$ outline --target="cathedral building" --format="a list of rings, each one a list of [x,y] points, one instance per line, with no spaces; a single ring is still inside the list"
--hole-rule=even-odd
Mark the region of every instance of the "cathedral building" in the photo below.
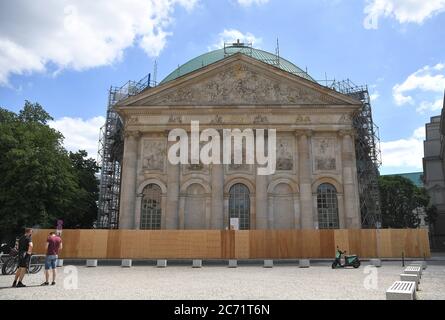
[[[114,108],[124,122],[124,140],[119,217],[119,229],[222,230],[233,228],[243,230],[266,229],[353,229],[361,227],[361,223],[353,122],[353,116],[362,106],[360,101],[321,85],[296,65],[273,54],[237,43],[230,46],[206,53],[191,60],[170,73],[160,84],[118,102]],[[200,130],[211,129],[221,132],[226,129],[276,130],[276,164],[273,174],[259,175],[257,163],[226,164],[216,163],[173,164],[168,158],[169,148],[177,142],[169,140],[169,133],[175,129],[182,129],[189,134],[192,121],[199,121]]]

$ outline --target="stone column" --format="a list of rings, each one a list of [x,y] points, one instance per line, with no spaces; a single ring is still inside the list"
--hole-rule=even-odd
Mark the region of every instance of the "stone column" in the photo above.
[[[224,200],[223,221],[223,226],[222,226],[224,230],[228,230],[230,226],[229,223],[229,195],[228,193],[224,193]]]
[[[212,164],[211,171],[211,207],[211,216],[210,221],[211,229],[223,229],[224,225],[224,189],[224,169],[222,164]]]
[[[140,228],[141,215],[142,203],[143,194],[141,193],[139,194],[137,194],[136,199],[135,207],[134,224],[134,229],[135,229],[139,230]]]
[[[205,227],[207,230],[210,229],[211,225],[211,196],[210,194],[206,194],[205,201]]]
[[[310,153],[310,136],[312,135],[312,131],[308,130],[298,131],[297,130],[296,135],[298,137],[299,173],[300,195],[301,219],[301,227],[304,229],[313,229],[314,227],[313,205],[312,196],[312,169]]]
[[[257,222],[256,209],[256,198],[255,193],[251,193],[250,196],[250,230],[254,230],[257,229],[256,220]]]
[[[180,194],[179,201],[179,213],[178,215],[179,229],[184,229],[185,227],[185,208],[186,194]]]
[[[137,169],[137,157],[140,134],[140,131],[129,131],[125,133],[124,148],[122,167],[121,195],[120,198],[119,225],[119,229],[131,229],[135,228],[135,213]]]
[[[179,211],[178,213],[179,205],[179,182],[180,168],[180,164],[175,165],[171,164],[166,158],[167,164],[167,197],[166,220],[166,229],[178,229],[179,225]],[[168,141],[168,150],[171,145],[176,142]]]
[[[313,207],[313,228],[316,229],[320,229],[319,220],[318,210],[317,197],[318,196],[317,193],[313,193],[312,195]]]
[[[297,194],[296,192],[293,197],[294,201],[294,212],[295,224],[295,228],[301,229],[302,227],[302,216],[301,212],[300,193],[300,189]],[[298,138],[298,134],[296,131],[295,135],[294,144],[294,159],[293,168],[298,182],[299,178],[298,176],[300,171],[299,168],[299,162],[300,156],[298,150],[298,144],[299,146]],[[299,185],[298,188],[299,189]]]
[[[294,212],[294,228],[296,229],[300,229],[301,227],[301,220],[300,201],[299,196],[298,194],[294,194],[293,196]]]
[[[256,175],[256,197],[255,195],[256,203],[256,225],[257,229],[268,229],[268,206],[267,183],[267,176],[263,175],[257,175],[257,170],[255,167]]]
[[[267,229],[271,229],[270,230],[274,229],[274,196],[272,195],[268,195],[268,199],[267,203],[268,203],[267,222]]]
[[[167,195],[166,193],[162,193],[161,198],[161,229],[166,229],[166,217],[167,199]]]
[[[339,220],[339,228],[341,229],[345,229],[345,221],[346,219],[345,214],[344,201],[344,197],[342,193],[337,193],[338,206]]]
[[[356,182],[355,171],[353,167],[355,154],[353,139],[353,132],[349,131],[340,131],[339,134],[342,139],[342,164],[343,184],[345,227],[348,228],[360,228],[360,221],[359,202]]]

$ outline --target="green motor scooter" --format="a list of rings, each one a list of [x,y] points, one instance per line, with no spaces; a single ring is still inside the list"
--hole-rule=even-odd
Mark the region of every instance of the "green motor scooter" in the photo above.
[[[342,251],[337,247],[336,254],[334,262],[332,264],[332,269],[334,269],[338,267],[344,268],[350,266],[354,267],[355,268],[359,268],[361,264],[361,263],[357,255],[345,255],[347,251]],[[341,262],[341,259],[343,255],[344,257],[344,263]]]

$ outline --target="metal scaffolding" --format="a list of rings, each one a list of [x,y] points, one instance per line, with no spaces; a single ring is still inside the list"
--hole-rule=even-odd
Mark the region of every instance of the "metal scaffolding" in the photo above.
[[[381,221],[380,196],[378,184],[379,170],[381,163],[380,143],[379,136],[379,130],[373,121],[371,103],[367,86],[358,86],[348,79],[343,81],[333,81],[329,87],[334,90],[356,99],[362,102],[362,108],[353,117],[353,124],[355,131],[355,144],[356,162],[360,204],[361,220],[362,228],[381,228]]]
[[[150,80],[150,73],[139,81],[129,81],[121,87],[111,87],[109,91],[106,121],[101,129],[100,134],[98,157],[101,171],[100,176],[100,181],[97,224],[96,222],[96,228],[109,229],[117,229],[119,220],[119,209],[120,191],[121,171],[124,141],[123,140],[123,124],[121,119],[118,114],[114,111],[113,106],[118,102],[126,98],[140,93],[144,90],[157,84]]]

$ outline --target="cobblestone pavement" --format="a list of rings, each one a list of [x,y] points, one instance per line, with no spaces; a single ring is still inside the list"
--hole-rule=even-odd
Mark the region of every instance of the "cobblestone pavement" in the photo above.
[[[187,299],[338,299],[385,299],[385,291],[393,282],[399,279],[399,275],[403,269],[399,263],[384,262],[381,268],[366,267],[366,263],[358,269],[339,269],[333,270],[326,264],[318,264],[305,269],[287,265],[277,265],[272,268],[264,268],[260,265],[251,265],[228,268],[224,266],[205,266],[199,269],[188,266],[169,266],[163,269],[150,266],[135,266],[131,268],[122,268],[118,266],[100,266],[96,268],[87,268],[83,266],[66,266],[58,269],[58,280],[56,286],[40,287],[43,280],[43,271],[35,275],[26,275],[24,282],[28,287],[24,288],[10,288],[14,276],[0,276],[0,300],[7,299]],[[445,265],[430,265],[424,271],[417,296],[420,299],[445,299]]]

